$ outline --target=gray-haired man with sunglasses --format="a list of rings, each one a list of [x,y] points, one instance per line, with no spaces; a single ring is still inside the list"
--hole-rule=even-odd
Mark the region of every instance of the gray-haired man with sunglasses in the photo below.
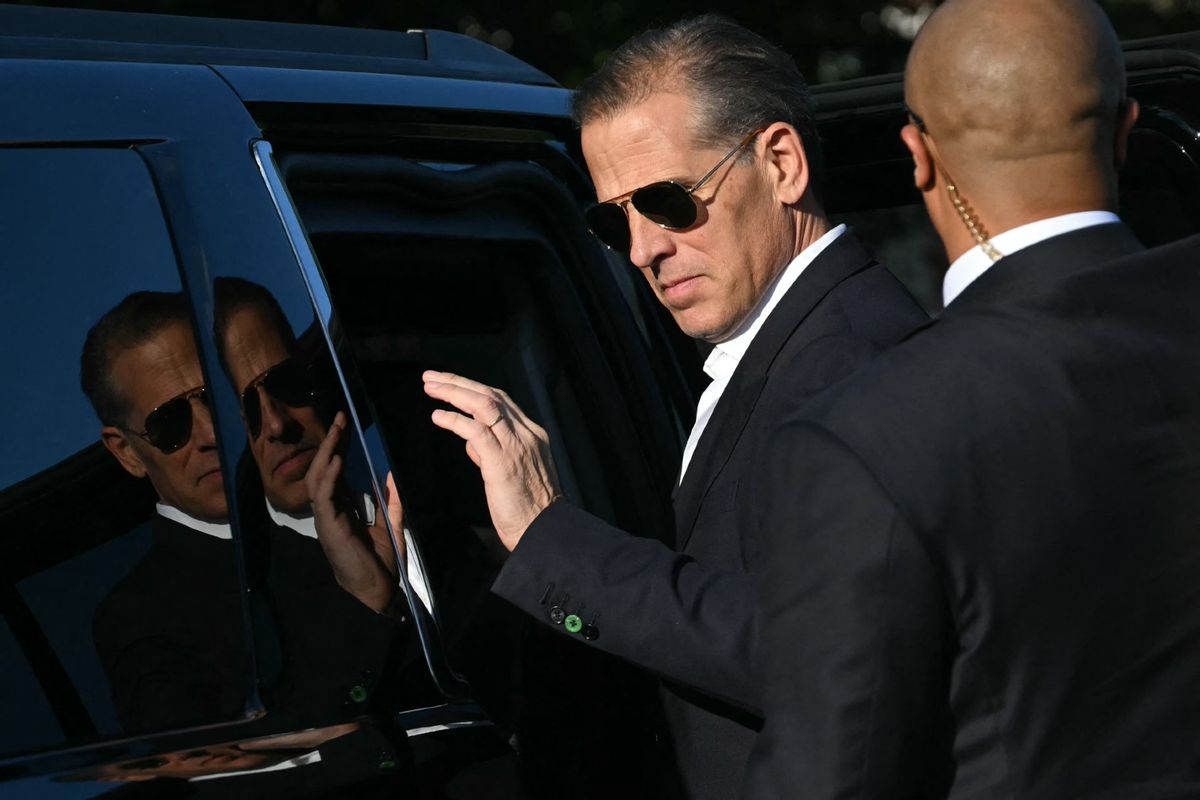
[[[560,496],[544,433],[502,392],[450,374],[427,373],[427,392],[465,412],[436,412],[434,422],[463,436],[481,469],[496,530],[512,553],[492,590],[563,633],[644,666],[664,677],[664,700],[686,795],[697,799],[734,797],[759,724],[760,699],[753,669],[759,627],[754,608],[756,577],[773,554],[764,549],[743,493],[766,478],[757,455],[779,414],[847,375],[925,319],[915,302],[842,226],[830,226],[815,189],[820,157],[807,87],[790,58],[758,36],[731,22],[708,15],[649,32],[628,41],[579,89],[574,102],[587,164],[601,202],[587,213],[588,226],[603,243],[628,256],[685,334],[714,345],[704,369],[713,380],[700,401],[674,500],[676,531],[637,531],[641,536],[675,540],[675,549],[612,528]]]

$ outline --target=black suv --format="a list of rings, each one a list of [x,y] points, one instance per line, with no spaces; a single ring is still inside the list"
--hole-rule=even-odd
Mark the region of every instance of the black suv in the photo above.
[[[0,792],[20,796],[172,795],[466,797],[662,796],[653,768],[665,755],[652,681],[627,666],[520,617],[486,592],[499,561],[477,475],[458,441],[432,425],[419,374],[445,368],[504,388],[549,431],[565,490],[591,511],[638,535],[669,536],[669,498],[695,403],[699,358],[630,266],[592,241],[580,211],[593,196],[567,112],[569,94],[540,72],[470,38],[435,31],[402,33],[0,6],[0,343],[8,440],[0,453],[0,692],[6,712],[0,735]],[[221,517],[205,524],[197,550],[161,560],[162,515],[150,482],[106,451],[97,415],[80,389],[80,355],[89,330],[113,308],[145,293],[182,299],[209,412]],[[855,226],[933,312],[945,259],[910,183],[910,164],[896,134],[904,120],[898,75],[817,88],[830,212]],[[1123,213],[1148,245],[1200,230],[1199,39],[1181,37],[1129,47],[1130,91],[1143,104],[1122,186]],[[304,510],[280,486],[341,411],[347,418],[339,491],[348,513],[397,574],[399,599],[382,613],[338,600]],[[239,367],[229,339],[234,296],[268,310],[280,363]],[[204,415],[193,390],[139,431],[167,459]],[[405,505],[400,531],[382,521],[389,472]]]

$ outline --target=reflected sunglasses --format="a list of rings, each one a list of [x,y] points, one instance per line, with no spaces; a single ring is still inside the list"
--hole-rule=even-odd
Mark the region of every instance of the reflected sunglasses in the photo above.
[[[627,255],[632,245],[626,206],[631,205],[644,217],[663,228],[675,230],[688,228],[695,223],[698,215],[698,202],[693,194],[706,184],[726,162],[750,144],[766,128],[759,128],[749,134],[730,150],[706,173],[689,187],[672,180],[655,182],[587,208],[585,217],[590,230],[604,245],[617,252]]]
[[[261,432],[263,422],[261,399],[257,389],[260,385],[266,393],[283,404],[295,408],[315,405],[316,398],[313,365],[288,358],[258,375],[242,390],[241,397],[242,411],[252,438],[257,439]]]
[[[209,407],[208,387],[201,385],[171,398],[148,413],[145,419],[145,430],[139,431],[119,426],[123,430],[141,437],[165,454],[174,453],[190,440],[193,424],[192,399],[198,399],[205,407]]]

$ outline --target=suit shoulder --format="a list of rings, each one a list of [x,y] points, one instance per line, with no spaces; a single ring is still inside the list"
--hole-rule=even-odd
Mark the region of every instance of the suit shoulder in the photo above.
[[[928,322],[929,317],[901,281],[882,265],[877,263],[843,281],[832,290],[828,299],[837,306],[844,318],[849,333],[883,346],[889,346],[898,342],[918,327]]]

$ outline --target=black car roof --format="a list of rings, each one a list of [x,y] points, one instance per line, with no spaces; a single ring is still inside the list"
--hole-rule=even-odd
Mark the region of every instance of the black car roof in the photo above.
[[[387,31],[302,24],[203,18],[154,14],[0,5],[0,57],[60,59],[272,67],[443,77],[542,86],[557,86],[553,78],[506,53],[472,37],[441,31]]]

